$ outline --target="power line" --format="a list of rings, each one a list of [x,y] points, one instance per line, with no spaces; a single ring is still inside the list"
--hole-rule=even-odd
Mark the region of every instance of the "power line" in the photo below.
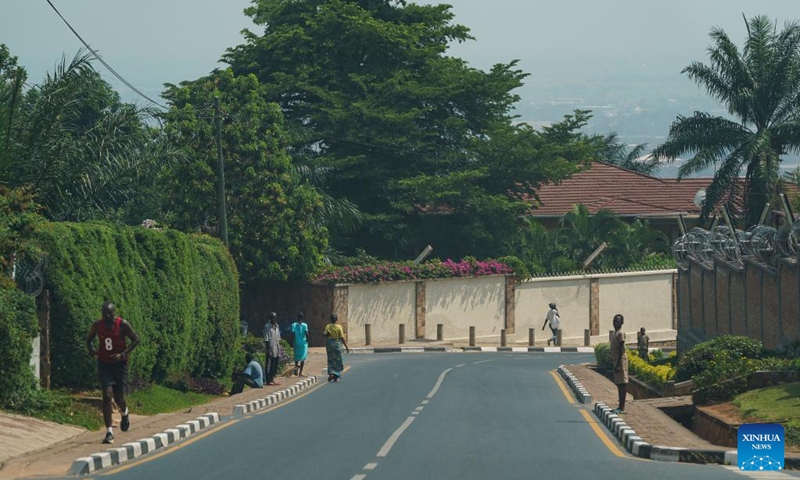
[[[125,85],[136,93],[150,102],[166,110],[169,108],[153,100],[135,87],[126,80],[119,74],[106,62],[102,58],[95,50],[90,47],[88,43],[84,40],[62,15],[50,0],[45,0],[73,33],[81,42],[94,56],[98,61],[102,64],[118,79]]]

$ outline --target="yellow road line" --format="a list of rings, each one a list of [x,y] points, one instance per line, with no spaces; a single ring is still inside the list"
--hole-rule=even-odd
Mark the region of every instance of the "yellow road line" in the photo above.
[[[138,461],[135,461],[127,465],[123,465],[117,468],[110,469],[108,472],[105,472],[99,475],[104,476],[116,474],[159,458],[192,444],[214,433],[238,423],[241,419],[235,419],[224,423],[194,437],[192,437],[174,446],[168,446],[165,450],[143,458]]]
[[[554,379],[556,383],[559,387],[569,403],[574,404],[576,403],[576,401],[569,391],[568,391],[563,383],[555,372],[554,370],[549,372]]]
[[[616,443],[611,441],[607,435],[600,428],[597,423],[586,409],[581,408],[579,411],[591,428],[609,450],[616,456],[626,458],[636,458],[634,457],[629,457],[622,451]],[[570,404],[576,404],[577,402],[554,370],[549,372]]]
[[[172,453],[179,449],[194,443],[212,434],[239,422],[242,419],[232,419],[194,437],[192,437],[174,446],[167,446],[165,450],[144,458],[138,459],[130,464],[117,467],[98,475],[103,476],[116,474]],[[317,383],[317,384],[302,392],[296,396],[262,411],[254,414],[263,414],[292,403],[324,385],[324,383]],[[346,372],[350,368],[349,366],[343,371]]]
[[[625,453],[620,450],[619,446],[612,442],[604,432],[599,427],[597,422],[593,420],[589,413],[585,410],[581,408],[580,412],[583,416],[589,425],[596,434],[600,439],[613,454],[619,457],[628,457]]]

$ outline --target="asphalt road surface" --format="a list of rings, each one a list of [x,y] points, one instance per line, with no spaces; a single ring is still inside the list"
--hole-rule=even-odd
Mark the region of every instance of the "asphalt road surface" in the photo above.
[[[323,384],[276,407],[238,419],[227,419],[217,427],[162,452],[102,473],[102,477],[117,479],[171,479],[178,480],[275,478],[283,480],[440,479],[583,479],[614,480],[799,478],[794,472],[746,475],[726,467],[661,462],[637,459],[624,452],[591,412],[590,407],[568,402],[562,382],[552,372],[560,364],[594,361],[592,354],[443,353],[439,354],[394,354],[346,355],[348,369],[342,382]]]

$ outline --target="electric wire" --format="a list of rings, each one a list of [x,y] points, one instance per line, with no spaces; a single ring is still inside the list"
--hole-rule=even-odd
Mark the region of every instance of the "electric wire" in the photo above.
[[[109,65],[78,33],[63,16],[51,1],[52,0],[45,0],[73,33],[81,42],[94,56],[99,62],[103,65],[118,79],[125,85],[133,91],[148,101],[166,110],[169,108],[147,96],[126,80]]]

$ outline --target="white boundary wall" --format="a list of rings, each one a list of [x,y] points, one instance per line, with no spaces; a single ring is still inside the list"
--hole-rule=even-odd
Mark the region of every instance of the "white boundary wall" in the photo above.
[[[348,300],[348,341],[355,343],[365,343],[365,324],[371,324],[371,339],[372,343],[394,342],[398,341],[399,324],[406,323],[406,339],[414,339],[415,311],[415,282],[398,282],[373,285],[349,285]]]
[[[437,325],[442,323],[445,337],[450,340],[469,338],[469,327],[474,325],[476,338],[491,337],[499,338],[501,331],[505,326],[505,276],[489,276],[487,277],[476,277],[430,280],[426,281],[426,333],[425,338],[436,339]]]
[[[676,270],[653,271],[538,278],[520,282],[515,286],[514,311],[514,334],[508,334],[508,344],[527,344],[529,328],[534,328],[537,345],[541,345],[550,335],[549,329],[541,330],[549,302],[556,302],[562,318],[563,345],[583,345],[585,329],[591,329],[592,281],[597,281],[598,307],[594,313],[597,330],[590,340],[592,345],[607,341],[614,313],[622,313],[626,320],[624,329],[629,342],[635,342],[639,327],[645,327],[652,341],[675,340],[677,331],[673,328],[675,315],[673,290]],[[422,280],[369,285],[353,284],[336,286],[347,288],[347,311],[348,341],[354,344],[365,344],[365,324],[371,324],[371,342],[397,344],[399,324],[405,324],[406,342],[416,339],[417,314],[424,315],[425,339],[436,340],[437,324],[443,324],[444,340],[463,342],[469,338],[469,327],[474,326],[478,343],[499,343],[501,332],[506,326],[506,277],[497,276]],[[417,283],[424,283],[425,299],[417,298]]]

